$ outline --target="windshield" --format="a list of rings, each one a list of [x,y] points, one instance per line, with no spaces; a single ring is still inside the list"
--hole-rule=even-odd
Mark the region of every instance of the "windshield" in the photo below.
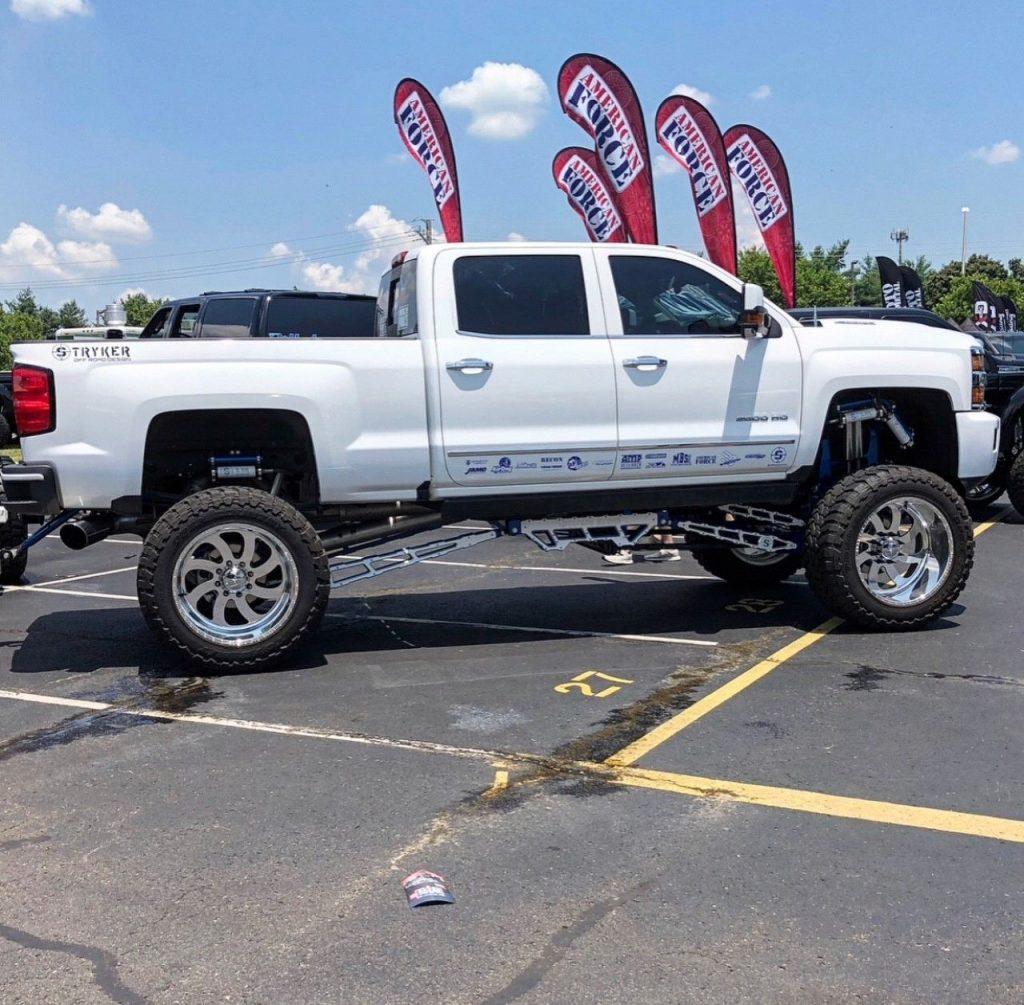
[[[985,333],[985,337],[996,353],[1002,355],[1024,356],[1024,332],[1014,331],[1016,332],[1005,332]]]

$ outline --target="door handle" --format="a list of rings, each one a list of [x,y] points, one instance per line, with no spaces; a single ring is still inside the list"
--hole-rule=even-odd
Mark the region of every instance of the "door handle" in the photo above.
[[[645,371],[650,371],[667,367],[667,359],[654,356],[640,356],[633,358],[627,359],[623,361],[623,367]]]
[[[446,369],[450,371],[456,371],[470,375],[474,375],[493,370],[493,362],[475,358],[469,358],[446,363]]]

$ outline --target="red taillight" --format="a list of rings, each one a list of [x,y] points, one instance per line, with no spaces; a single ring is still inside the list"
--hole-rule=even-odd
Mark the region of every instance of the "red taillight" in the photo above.
[[[21,437],[51,432],[55,427],[55,398],[52,372],[46,368],[15,364],[13,371],[13,393],[16,430]]]

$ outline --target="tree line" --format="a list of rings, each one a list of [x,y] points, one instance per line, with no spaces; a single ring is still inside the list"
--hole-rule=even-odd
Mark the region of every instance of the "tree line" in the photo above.
[[[89,326],[89,321],[83,308],[74,300],[68,301],[56,309],[40,305],[31,289],[27,287],[12,299],[0,304],[0,370],[10,369],[12,362],[10,346],[13,342],[43,339],[52,334],[59,328],[73,328]],[[156,310],[167,301],[159,299],[151,299],[142,293],[136,293],[119,300],[126,312],[128,326],[143,326]]]
[[[1020,307],[1024,308],[1024,260],[1014,257],[1005,264],[985,254],[973,254],[965,261],[965,274],[961,275],[961,261],[953,260],[937,268],[924,256],[903,263],[916,270],[922,279],[927,306],[936,313],[959,324],[973,317],[974,307],[972,284],[977,281],[983,282],[999,295],[1008,296]],[[858,260],[849,260],[849,240],[842,240],[827,249],[817,245],[809,252],[797,245],[797,307],[832,306],[883,306],[881,283],[876,261],[870,254]],[[767,252],[758,248],[749,248],[740,252],[738,265],[740,279],[761,285],[769,299],[782,303],[782,295],[776,275]]]

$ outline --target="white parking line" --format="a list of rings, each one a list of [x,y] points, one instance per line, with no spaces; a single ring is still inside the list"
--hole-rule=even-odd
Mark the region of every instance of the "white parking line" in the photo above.
[[[60,579],[38,583],[29,584],[30,587],[35,589],[94,578],[135,571],[138,567],[134,565],[129,567],[86,574],[64,577]]]
[[[603,638],[631,641],[664,643],[708,647],[718,647],[717,642],[703,640],[685,639],[668,636],[612,633],[597,631],[588,631],[527,626],[520,626],[469,621],[374,615],[349,615],[332,613],[328,617],[352,620],[368,620],[388,622],[467,627],[536,634],[547,634],[572,637]]]
[[[108,599],[137,602],[137,597],[133,595],[122,595],[72,590],[58,589],[50,587],[34,586],[5,586],[0,589],[0,594],[8,592],[31,592],[97,599]]]
[[[189,713],[180,713],[140,707],[124,707],[110,703],[18,691],[0,690],[0,699],[5,699],[93,711],[109,711],[113,714],[231,728],[243,730],[372,746],[386,747],[460,757],[491,762],[495,759],[532,760],[527,754],[518,756],[499,751],[463,747],[427,741],[398,739],[362,734],[340,732],[312,727],[300,727],[285,724]]]
[[[560,573],[608,575],[615,576],[627,576],[683,580],[715,580],[714,576],[630,571],[601,568],[583,568],[552,566],[527,566],[515,565],[459,562],[443,560],[427,560],[420,564],[499,570],[534,571]]]

